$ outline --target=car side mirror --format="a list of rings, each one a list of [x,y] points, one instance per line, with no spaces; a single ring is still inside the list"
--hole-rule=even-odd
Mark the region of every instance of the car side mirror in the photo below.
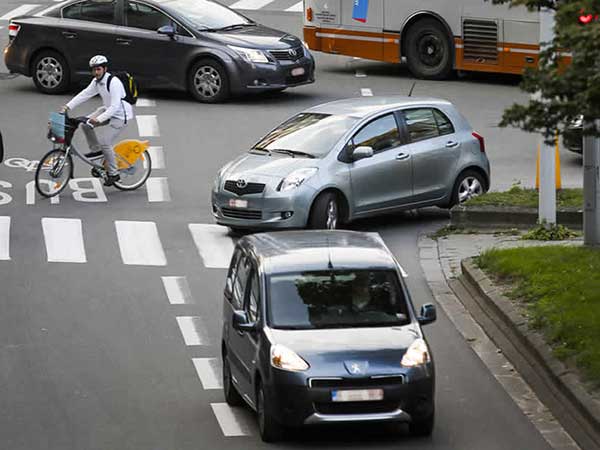
[[[246,312],[242,311],[233,311],[232,324],[233,328],[239,331],[244,332],[251,332],[256,330],[256,324],[250,323]]]
[[[420,325],[427,325],[437,320],[437,314],[435,305],[428,303],[429,304],[424,304],[421,308],[420,312],[420,316],[418,317],[418,321]]]
[[[164,25],[157,30],[158,34],[165,35],[170,36],[168,37],[174,38],[176,34],[176,31],[173,25]]]
[[[372,148],[367,146],[360,146],[355,149],[352,154],[352,159],[353,161],[357,161],[363,159],[372,157],[374,153]]]

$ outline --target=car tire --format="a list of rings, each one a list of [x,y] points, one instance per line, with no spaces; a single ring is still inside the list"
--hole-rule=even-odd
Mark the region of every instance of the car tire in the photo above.
[[[64,57],[58,52],[50,50],[44,50],[35,56],[32,66],[32,76],[35,86],[40,92],[51,95],[63,93],[68,90],[70,83],[70,70]]]
[[[284,438],[284,428],[275,418],[275,416],[271,410],[269,403],[265,401],[266,398],[262,382],[259,382],[257,389],[256,403],[260,433],[262,441],[269,443],[280,441]]]
[[[204,103],[215,103],[222,102],[229,98],[230,94],[229,78],[227,72],[222,64],[212,59],[201,59],[192,66],[188,78],[188,88],[193,97],[198,101]]]
[[[459,175],[455,182],[449,207],[452,207],[473,198],[483,194],[486,190],[486,184],[484,179],[479,172],[472,170],[466,170]]]
[[[409,425],[409,433],[414,436],[420,436],[422,437],[431,435],[433,431],[434,425],[434,414],[430,414],[432,415],[424,419],[417,420],[413,420]]]
[[[331,192],[326,192],[319,195],[314,202],[312,206],[308,224],[310,229],[321,229],[334,230],[338,228],[340,224],[340,207],[337,196]]]
[[[234,407],[239,406],[243,404],[243,400],[237,389],[234,384],[232,379],[231,372],[227,355],[225,354],[223,357],[222,375],[223,389],[224,396],[227,404]]]
[[[441,23],[434,19],[424,19],[409,28],[407,34],[405,51],[409,70],[415,77],[424,79],[439,80],[448,78],[453,69],[453,54],[450,38],[446,30]]]

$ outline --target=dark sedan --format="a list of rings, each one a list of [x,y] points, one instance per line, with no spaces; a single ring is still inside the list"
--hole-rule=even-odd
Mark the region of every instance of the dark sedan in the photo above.
[[[221,102],[231,95],[260,91],[279,90],[314,82],[314,60],[304,43],[295,36],[263,26],[216,2],[208,0],[76,0],[50,8],[38,16],[24,16],[13,19],[9,25],[9,43],[5,51],[5,63],[10,71],[32,77],[38,90],[50,94],[65,92],[71,83],[90,79],[88,63],[91,56],[98,54],[106,55],[110,62],[109,70],[126,70],[136,77],[141,88],[158,88],[187,90],[198,100],[204,102]]]
[[[228,404],[234,406],[245,402],[257,412],[261,436],[266,442],[282,438],[286,426],[368,422],[407,422],[413,435],[430,435],[434,425],[434,363],[420,326],[434,321],[436,317],[435,305],[423,305],[419,317],[415,312],[406,284],[402,278],[403,270],[377,234],[341,231],[321,231],[264,233],[244,237],[237,242],[226,281],[222,348],[224,396]]]

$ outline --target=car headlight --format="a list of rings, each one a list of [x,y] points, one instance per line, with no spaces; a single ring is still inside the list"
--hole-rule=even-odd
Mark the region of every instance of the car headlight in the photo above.
[[[308,363],[293,351],[284,346],[279,344],[276,344],[271,347],[271,365],[276,368],[288,371],[306,371],[309,367]]]
[[[304,169],[299,169],[293,172],[283,179],[279,187],[279,191],[283,191],[282,192],[294,189],[298,187],[305,181],[317,173],[318,169],[316,168],[302,168]]]
[[[409,347],[403,357],[400,364],[404,367],[413,367],[424,364],[430,361],[430,357],[429,350],[426,343],[423,339],[416,339]]]
[[[302,43],[303,47],[307,50],[310,50],[308,43],[306,41],[302,41]]]
[[[250,62],[263,63],[268,63],[269,61],[267,57],[264,52],[258,49],[246,48],[229,45],[228,47],[233,50],[245,59]]]

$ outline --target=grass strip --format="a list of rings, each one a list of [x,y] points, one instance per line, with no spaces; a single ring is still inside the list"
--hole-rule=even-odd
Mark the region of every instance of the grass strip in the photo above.
[[[513,288],[509,296],[526,307],[529,323],[543,333],[558,358],[574,362],[587,380],[592,382],[595,388],[600,388],[600,251],[582,247],[560,246],[508,249],[492,249],[480,255],[477,260],[478,265],[495,279],[512,284]]]
[[[539,201],[539,194],[537,190],[533,189],[523,189],[518,186],[514,186],[507,191],[499,192],[488,192],[485,194],[474,198],[465,203],[466,206],[517,206],[537,208]],[[583,189],[563,189],[557,192],[557,208],[583,208]]]

